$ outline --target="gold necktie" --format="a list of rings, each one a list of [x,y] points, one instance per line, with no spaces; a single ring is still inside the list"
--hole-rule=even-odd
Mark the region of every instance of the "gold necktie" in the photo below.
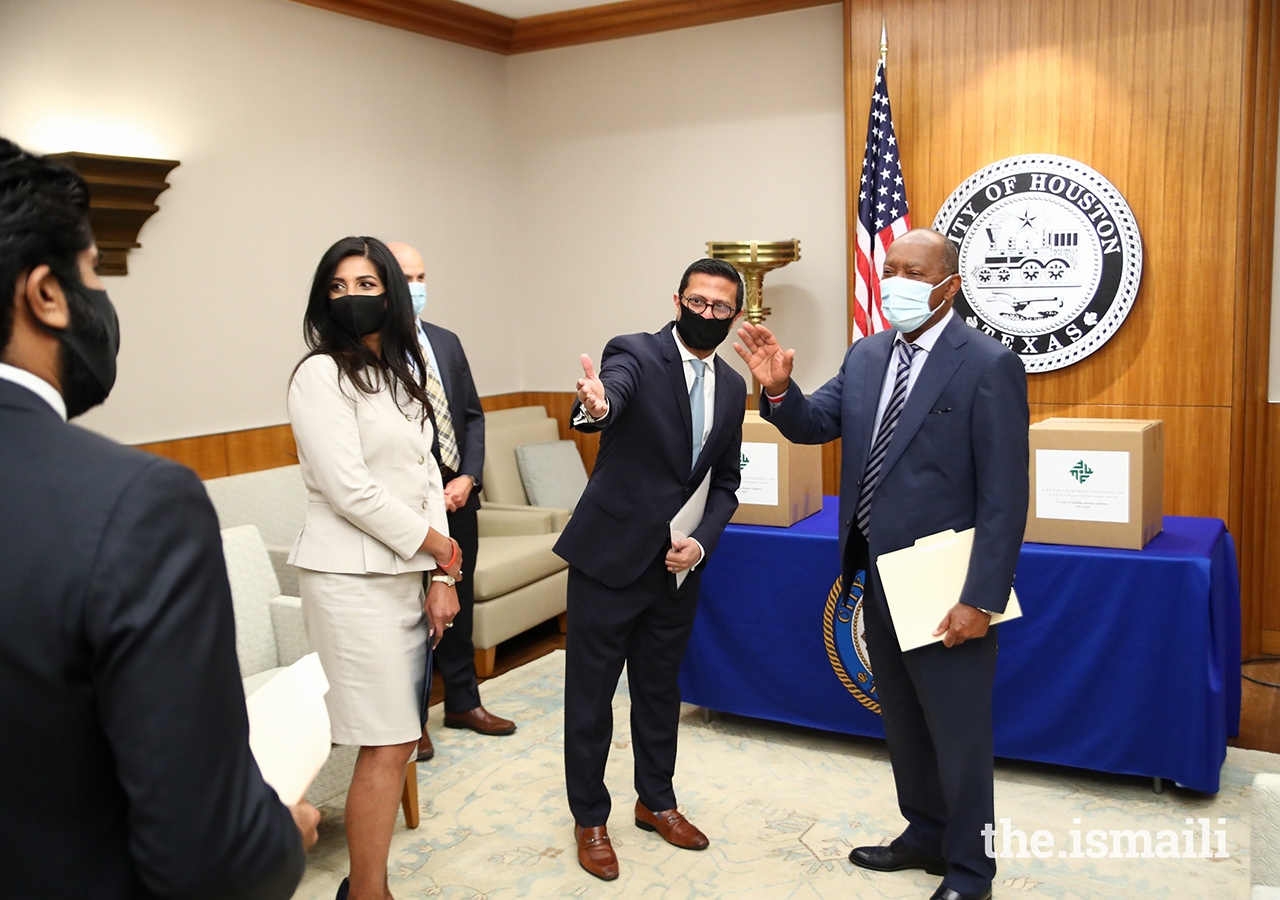
[[[441,460],[445,466],[456,474],[460,465],[460,455],[450,411],[446,397],[440,380],[433,368],[429,357],[424,353],[424,361],[426,365],[426,389],[431,402],[437,428]]]

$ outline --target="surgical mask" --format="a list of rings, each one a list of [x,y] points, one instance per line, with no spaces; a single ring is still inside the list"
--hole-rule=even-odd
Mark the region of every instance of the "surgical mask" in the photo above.
[[[688,348],[702,351],[713,350],[725,340],[733,323],[733,318],[721,320],[713,318],[709,319],[694,313],[685,307],[680,310],[680,316],[676,322],[676,329],[681,339]]]
[[[74,418],[105,401],[116,381],[116,362],[120,342],[118,317],[106,291],[88,288],[81,285],[68,285],[65,289],[68,296],[70,321],[67,327],[56,333],[62,348],[59,375],[68,418]]]
[[[413,308],[415,317],[420,317],[425,308],[427,297],[426,287],[424,282],[408,282],[409,290],[413,304]]]
[[[329,310],[332,320],[346,333],[356,338],[379,331],[385,322],[387,313],[386,306],[386,298],[385,294],[345,294],[331,300]]]
[[[896,276],[884,279],[880,283],[883,314],[892,326],[904,334],[915,331],[929,319],[934,311],[929,306],[929,299],[933,291],[957,275],[952,274],[936,285],[903,277]]]

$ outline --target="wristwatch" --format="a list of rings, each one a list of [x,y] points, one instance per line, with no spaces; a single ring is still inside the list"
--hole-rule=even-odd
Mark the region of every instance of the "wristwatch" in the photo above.
[[[450,587],[455,586],[457,579],[449,574],[445,573],[443,574],[436,574],[431,577],[431,581],[443,583]]]

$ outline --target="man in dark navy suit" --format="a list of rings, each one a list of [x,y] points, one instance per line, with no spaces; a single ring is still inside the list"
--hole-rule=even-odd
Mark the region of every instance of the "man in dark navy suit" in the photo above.
[[[794,350],[783,351],[768,329],[747,324],[739,333],[746,347],[734,345],[762,385],[761,412],[791,441],[814,444],[842,438],[840,529],[844,584],[866,571],[866,632],[905,831],[888,846],[854,848],[849,859],[860,867],[884,871],[913,868],[944,876],[934,900],[978,900],[990,897],[996,862],[986,856],[982,828],[994,823],[991,697],[998,645],[990,614],[1004,611],[1012,585],[1028,508],[1028,412],[1026,374],[1020,359],[1004,345],[967,326],[951,309],[960,285],[956,247],[938,232],[917,228],[895,241],[886,253],[881,289],[885,314],[895,328],[854,342],[836,376],[808,398],[791,378]],[[942,530],[976,529],[971,558],[962,596],[934,630],[942,641],[903,653],[899,647],[874,560]]]
[[[488,712],[482,705],[476,675],[472,637],[474,610],[474,575],[479,543],[478,517],[485,448],[485,417],[464,350],[456,333],[422,319],[426,303],[425,265],[419,252],[407,243],[393,242],[388,244],[408,281],[418,319],[420,345],[428,365],[427,388],[432,401],[436,436],[433,452],[442,473],[450,536],[458,542],[462,556],[462,575],[456,586],[460,609],[433,654],[433,667],[444,683],[445,727],[470,729],[485,735],[507,735],[516,731],[516,723]],[[432,758],[435,752],[425,723],[416,756],[420,761]]]
[[[678,812],[673,786],[680,704],[678,673],[693,624],[702,567],[737,506],[746,387],[743,378],[714,353],[743,309],[743,284],[734,268],[721,260],[702,259],[687,268],[674,299],[677,320],[658,332],[617,336],[605,347],[598,376],[586,354],[571,422],[579,431],[603,433],[592,476],[554,551],[569,562],[565,688],[565,757],[567,789],[582,867],[606,881],[618,877],[618,864],[606,830],[612,801],[603,780],[612,734],[612,700],[624,662],[628,671],[637,798],[635,824],[684,849],[704,849],[709,840]],[[707,487],[701,521],[686,535],[673,535],[671,521],[706,480]]]
[[[212,898],[266,900],[290,897],[304,872],[304,842],[315,842],[319,812],[303,802],[290,811],[264,781],[249,749],[247,713],[237,659],[232,601],[216,516],[203,486],[190,469],[114,443],[66,422],[104,401],[114,384],[119,334],[116,313],[93,268],[98,254],[88,225],[88,189],[78,175],[0,139],[0,736],[0,822],[0,896],[26,898]]]

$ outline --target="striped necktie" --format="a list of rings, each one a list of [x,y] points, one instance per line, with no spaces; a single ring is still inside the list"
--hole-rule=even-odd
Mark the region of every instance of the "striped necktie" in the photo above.
[[[705,427],[705,399],[704,388],[707,363],[701,360],[694,359],[689,361],[693,368],[694,374],[694,380],[690,392],[691,427],[692,447],[692,462],[695,467],[702,449],[703,435]]]
[[[855,518],[859,529],[864,536],[868,535],[872,500],[881,476],[883,463],[897,423],[905,405],[912,362],[916,353],[921,349],[918,345],[900,341],[896,344],[898,363],[892,392],[869,455],[862,482],[862,490],[857,504]]]
[[[460,465],[460,454],[449,407],[440,379],[431,364],[430,358],[424,352],[423,356],[426,367],[426,391],[431,402],[438,438],[438,445],[442,464],[457,475]]]

